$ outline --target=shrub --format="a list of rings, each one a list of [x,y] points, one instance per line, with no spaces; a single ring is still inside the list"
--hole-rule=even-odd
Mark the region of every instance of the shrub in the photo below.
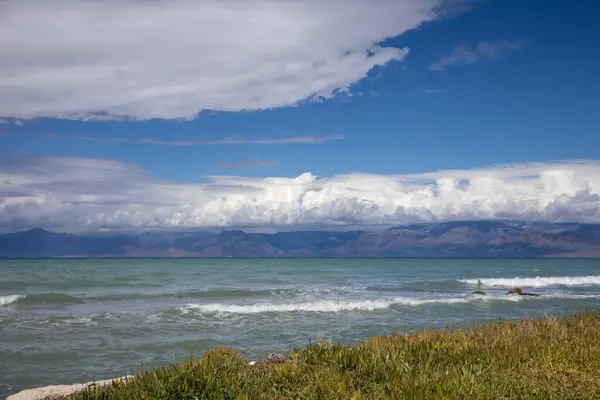
[[[425,331],[410,335],[399,334],[375,337],[353,346],[340,345],[329,342],[320,342],[291,353],[288,361],[278,364],[264,361],[252,366],[234,349],[215,349],[196,359],[154,370],[138,372],[132,380],[96,390],[76,394],[75,399],[510,399],[591,399],[600,397],[600,310],[591,310],[568,317],[552,317],[539,320],[523,320],[515,322],[500,322],[467,330],[432,332]]]

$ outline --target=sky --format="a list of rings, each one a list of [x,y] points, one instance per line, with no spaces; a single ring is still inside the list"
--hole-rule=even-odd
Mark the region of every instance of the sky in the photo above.
[[[359,227],[375,228],[418,222],[493,219],[600,222],[600,49],[599,2],[591,0],[443,0],[255,1],[3,0],[0,9],[0,231],[16,231],[36,227],[65,232],[116,230],[245,228],[278,230]]]

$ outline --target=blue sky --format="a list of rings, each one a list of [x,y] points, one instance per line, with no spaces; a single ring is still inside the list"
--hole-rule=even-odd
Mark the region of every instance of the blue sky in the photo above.
[[[205,184],[207,176],[236,176],[259,179],[272,177],[294,178],[308,171],[319,178],[366,174],[381,176],[404,175],[420,180],[419,174],[454,170],[463,171],[452,179],[462,180],[472,171],[495,165],[543,164],[600,159],[600,113],[596,112],[600,99],[600,53],[598,49],[600,2],[482,0],[444,3],[445,16],[432,17],[413,7],[434,7],[436,2],[413,0],[398,8],[399,35],[387,36],[385,32],[394,32],[394,20],[381,22],[390,26],[381,32],[366,31],[363,39],[344,21],[324,30],[324,42],[339,40],[341,50],[353,45],[348,38],[356,36],[356,43],[369,39],[385,48],[410,49],[405,56],[367,67],[364,76],[344,78],[346,65],[332,63],[315,78],[301,79],[291,66],[289,74],[268,82],[271,52],[255,56],[245,44],[246,57],[235,62],[265,62],[256,69],[265,72],[232,89],[224,82],[233,100],[219,100],[221,76],[201,64],[195,73],[208,80],[211,87],[192,99],[202,105],[204,92],[214,99],[217,110],[200,110],[196,118],[177,104],[146,101],[132,107],[107,98],[98,82],[84,75],[81,88],[73,85],[79,80],[76,69],[63,94],[41,92],[52,85],[32,79],[21,85],[20,75],[0,82],[11,96],[0,96],[0,116],[6,123],[0,125],[0,145],[4,153],[37,162],[49,159],[94,159],[116,161],[143,171],[144,179],[183,185]],[[323,88],[347,91],[321,100],[301,94],[278,98],[291,80],[305,86],[323,79]],[[583,190],[592,197],[597,194],[598,184],[578,169],[576,180],[552,195],[556,201],[561,195],[574,196]],[[94,121],[89,116],[106,110],[131,111],[135,121],[121,119]],[[49,113],[30,107],[34,95],[58,106]],[[23,60],[37,57],[11,43],[0,43]],[[206,51],[198,57],[228,59],[225,50]],[[68,63],[66,55],[58,61],[35,61],[27,67]],[[346,28],[349,33],[344,37],[328,39],[330,30]],[[353,211],[338,221],[354,223],[364,217]],[[153,118],[152,107],[172,113],[165,118]],[[186,55],[173,52],[172,64],[186,63]],[[321,43],[307,39],[308,55]],[[76,10],[87,0],[63,2]],[[204,38],[202,50],[221,44]],[[375,201],[355,196],[342,196],[345,201]],[[285,68],[289,65],[282,54],[273,55]],[[456,209],[439,218],[455,217],[464,211]],[[427,213],[411,213],[411,218],[428,219]],[[596,219],[597,214],[579,215],[578,220]],[[17,12],[28,12],[16,3],[8,2]],[[369,8],[383,7],[387,2],[370,2]],[[69,96],[82,100],[74,106],[65,99]],[[584,170],[592,176],[597,165],[589,166]],[[488,217],[500,216],[505,210],[494,210]],[[375,19],[363,21],[365,25],[377,23]],[[123,97],[127,97],[127,84],[123,84]],[[390,213],[376,217],[388,221]],[[162,143],[142,143],[149,138]],[[315,54],[315,65],[324,62]],[[544,215],[546,203],[537,211]],[[425,178],[437,181],[438,175]]]

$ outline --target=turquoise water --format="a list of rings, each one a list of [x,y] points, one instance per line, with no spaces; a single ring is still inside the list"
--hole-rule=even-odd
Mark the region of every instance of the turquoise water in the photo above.
[[[0,397],[27,388],[51,384],[62,384],[117,377],[141,368],[167,364],[215,346],[234,346],[252,360],[272,351],[286,352],[320,338],[346,343],[353,343],[374,335],[428,328],[441,328],[445,325],[464,326],[505,318],[559,314],[600,306],[600,260],[368,259],[155,259],[115,260],[0,260]],[[543,295],[538,297],[514,297],[503,294],[514,286]],[[472,290],[484,290],[487,296],[471,295]]]

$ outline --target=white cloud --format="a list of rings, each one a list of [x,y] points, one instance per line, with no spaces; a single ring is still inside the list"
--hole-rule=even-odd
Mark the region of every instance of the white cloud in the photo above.
[[[12,121],[0,118],[0,124],[13,124],[21,127],[25,125],[24,124],[22,121],[18,120],[14,120]]]
[[[378,45],[383,39],[396,36],[434,18],[437,8],[443,0],[402,0],[386,1],[358,0],[299,1],[135,0],[54,0],[2,0],[0,6],[0,115],[17,118],[52,117],[86,119],[104,119],[128,117],[136,119],[163,118],[192,118],[201,110],[255,110],[293,105],[303,100],[334,97],[337,92],[346,93],[350,86],[365,77],[376,66],[403,59],[408,52],[407,48],[383,47]]]
[[[444,89],[424,89],[423,88],[422,93],[427,94],[438,94],[445,93],[448,91]]]
[[[409,175],[351,174],[319,179],[309,172],[294,178],[259,178],[220,176],[207,177],[203,183],[185,184],[160,181],[152,178],[137,166],[109,160],[77,158],[23,158],[14,155],[0,160],[0,226],[4,231],[38,226],[58,230],[75,231],[103,228],[118,229],[228,227],[260,226],[267,227],[321,226],[347,224],[371,226],[442,220],[512,218],[530,220],[600,222],[600,161],[578,161],[518,164],[466,170],[446,171]]]
[[[454,48],[451,54],[440,59],[434,62],[430,65],[430,70],[439,71],[451,66],[458,66],[462,65],[473,64],[481,60],[497,60],[508,52],[518,49],[524,45],[527,41],[521,40],[519,41],[504,41],[488,42],[484,41],[479,43],[473,47],[469,44],[463,44]]]

